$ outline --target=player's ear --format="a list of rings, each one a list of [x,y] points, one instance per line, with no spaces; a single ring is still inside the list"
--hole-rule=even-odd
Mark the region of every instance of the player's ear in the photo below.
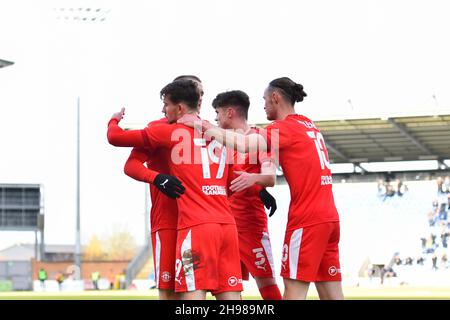
[[[277,91],[273,91],[271,95],[273,103],[277,104],[279,101],[279,95]]]
[[[181,115],[185,109],[186,108],[182,103],[178,103],[176,106],[176,110],[178,115]]]
[[[227,116],[230,120],[233,116],[235,111],[233,108],[229,107],[227,110]]]

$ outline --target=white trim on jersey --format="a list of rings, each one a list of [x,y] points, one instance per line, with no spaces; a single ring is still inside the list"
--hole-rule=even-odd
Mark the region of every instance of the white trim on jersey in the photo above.
[[[196,290],[195,283],[195,277],[192,256],[189,262],[189,263],[185,265],[183,259],[182,259],[184,271],[184,274],[186,279],[187,291],[194,291]],[[183,257],[183,253],[188,250],[192,252],[191,239],[191,231],[190,229],[185,239],[183,240],[181,248],[181,254]]]
[[[289,244],[289,264],[290,278],[293,279],[297,279],[297,272],[299,260],[299,255],[301,246],[301,242],[302,238],[303,228],[301,228],[294,231],[291,236]]]
[[[156,237],[155,252],[155,266],[156,270],[155,271],[155,275],[156,287],[159,288],[160,269],[160,265],[161,247],[161,243],[159,235],[159,232],[156,232],[155,239]]]
[[[264,232],[263,231],[263,235],[261,241],[263,247],[269,262],[272,272],[272,277],[276,278],[275,277],[275,272],[274,261],[271,246],[269,237],[268,233]]]

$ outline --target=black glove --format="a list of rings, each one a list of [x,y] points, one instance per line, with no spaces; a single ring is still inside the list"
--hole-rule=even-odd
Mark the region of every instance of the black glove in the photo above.
[[[277,208],[276,201],[274,197],[264,188],[259,193],[260,198],[264,205],[267,209],[270,209],[269,217],[271,217],[275,212]]]
[[[162,174],[158,174],[155,178],[153,182],[154,185],[163,193],[169,197],[173,199],[178,198],[184,193],[185,189],[185,188],[179,180],[175,177],[170,175]]]

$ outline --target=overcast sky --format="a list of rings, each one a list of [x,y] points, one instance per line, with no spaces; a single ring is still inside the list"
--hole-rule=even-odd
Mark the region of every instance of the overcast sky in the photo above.
[[[310,0],[245,1],[239,0],[156,1],[138,0],[124,1],[0,0],[0,59],[15,61],[14,65],[0,70],[0,136],[1,142],[0,183],[42,183],[45,189],[46,243],[73,243],[75,238],[76,97],[81,96],[82,120],[82,177],[82,241],[87,242],[93,233],[103,236],[118,228],[128,228],[142,243],[144,230],[144,185],[126,177],[121,170],[130,150],[113,148],[106,142],[106,124],[111,114],[123,106],[127,107],[125,123],[144,123],[160,117],[161,103],[158,91],[179,74],[196,74],[203,80],[206,93],[202,110],[202,117],[213,121],[214,114],[210,104],[217,93],[231,89],[242,89],[251,96],[250,123],[265,122],[262,94],[267,83],[275,77],[287,76],[303,84],[308,96],[296,109],[315,120],[343,117],[378,116],[419,113],[432,114],[450,111],[450,4],[447,0],[363,1]],[[65,20],[65,13],[53,8],[100,8],[110,10],[103,22],[76,22]],[[0,236],[0,249],[16,241],[34,242],[34,234],[3,232]]]

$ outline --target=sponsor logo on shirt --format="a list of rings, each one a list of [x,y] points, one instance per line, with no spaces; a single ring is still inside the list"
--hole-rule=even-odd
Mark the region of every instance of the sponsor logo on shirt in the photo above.
[[[329,266],[328,272],[330,276],[335,276],[339,273],[341,273],[341,269],[336,268],[338,267],[332,266],[330,268]]]
[[[242,283],[242,279],[238,279],[238,278],[234,276],[230,276],[232,277],[229,277],[228,282],[229,286],[232,286],[233,287],[240,283]]]
[[[201,187],[204,194],[209,196],[212,195],[222,195],[227,196],[226,189],[224,186],[212,185],[205,185]]]
[[[327,185],[331,185],[332,183],[332,176],[321,176],[321,184],[322,186]]]

